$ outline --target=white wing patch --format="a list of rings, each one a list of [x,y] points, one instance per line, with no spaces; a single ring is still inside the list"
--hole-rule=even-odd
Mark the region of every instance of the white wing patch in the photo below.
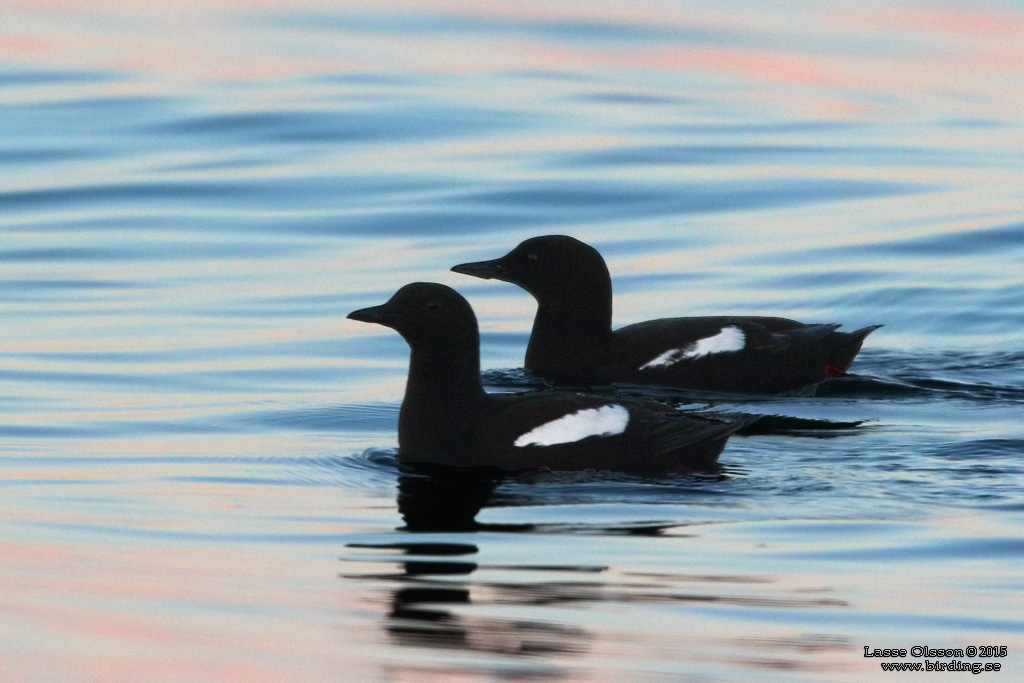
[[[668,367],[682,359],[684,350],[677,348],[675,349],[670,349],[659,355],[650,361],[639,367],[638,370],[642,370],[661,367]]]
[[[591,436],[610,436],[622,433],[627,427],[629,420],[629,412],[623,405],[611,404],[599,408],[583,409],[543,424],[522,435],[514,443],[515,447],[536,446],[547,446],[578,441]]]
[[[668,367],[684,359],[693,359],[712,354],[738,351],[744,348],[746,341],[745,333],[739,328],[735,326],[724,327],[717,335],[700,339],[682,348],[669,349],[637,369],[641,370],[664,367]]]

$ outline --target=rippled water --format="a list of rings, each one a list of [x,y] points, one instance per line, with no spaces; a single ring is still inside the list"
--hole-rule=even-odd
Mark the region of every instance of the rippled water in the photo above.
[[[1008,645],[1002,679],[1024,666],[1024,458],[1024,99],[1024,9],[1012,2],[798,3],[783,7],[731,3],[457,3],[109,2],[11,3],[0,12],[0,519],[0,678],[7,680],[404,680],[428,678],[861,680],[880,671],[862,647]],[[718,476],[645,479],[600,474],[523,476],[486,490],[435,491],[397,468],[395,427],[408,353],[397,334],[342,319],[349,310],[379,303],[409,280],[441,280],[466,294],[481,318],[485,380],[494,391],[532,386],[520,372],[534,302],[515,287],[450,274],[452,264],[501,255],[526,236],[569,232],[599,247],[613,271],[617,325],[665,315],[759,313],[856,326],[883,324],[852,369],[867,377],[829,382],[816,396],[716,402],[713,408],[773,414],[786,431],[733,438]],[[400,513],[448,499],[481,506],[473,530],[407,528]]]

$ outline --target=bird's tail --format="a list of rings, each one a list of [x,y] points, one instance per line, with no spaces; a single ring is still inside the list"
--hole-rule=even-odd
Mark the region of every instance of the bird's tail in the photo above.
[[[829,361],[830,366],[841,373],[845,373],[851,363],[859,352],[866,337],[883,325],[874,325],[851,332],[833,332],[833,344]]]

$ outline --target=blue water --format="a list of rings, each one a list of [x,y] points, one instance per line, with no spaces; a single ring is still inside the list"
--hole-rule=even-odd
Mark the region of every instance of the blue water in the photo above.
[[[0,11],[0,623],[0,680],[496,680],[862,680],[882,673],[862,647],[1008,645],[1000,676],[1011,681],[1024,667],[1024,123],[1024,7],[1014,2],[796,3],[783,7],[730,3],[476,3],[214,2],[18,4]],[[605,474],[535,474],[500,483],[493,491],[440,492],[479,508],[472,531],[408,529],[398,507],[434,500],[396,466],[396,423],[409,352],[395,333],[343,319],[413,280],[443,281],[465,294],[480,316],[485,383],[496,392],[534,386],[520,368],[535,305],[520,289],[449,273],[452,264],[499,256],[529,235],[568,232],[600,248],[614,276],[616,325],[669,315],[766,314],[859,327],[881,323],[852,369],[867,378],[830,381],[815,396],[721,401],[665,396],[688,406],[769,414],[790,430],[731,439],[716,476],[647,479]]]

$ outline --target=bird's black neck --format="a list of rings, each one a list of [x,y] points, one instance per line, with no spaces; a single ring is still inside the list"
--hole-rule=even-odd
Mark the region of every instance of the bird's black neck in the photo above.
[[[399,421],[399,441],[402,460],[413,459],[441,464],[459,464],[460,450],[472,437],[465,431],[477,422],[477,417],[488,399],[481,382],[478,337],[471,341],[455,342],[442,348],[420,348],[413,346],[408,379]]]
[[[453,346],[442,349],[412,349],[408,382],[406,389],[406,398],[435,396],[450,401],[474,402],[485,395],[480,376],[479,347],[461,349]]]
[[[595,354],[603,354],[611,342],[612,299],[610,278],[606,276],[590,283],[577,281],[568,283],[563,290],[548,296],[537,296],[538,306],[526,355],[526,365],[529,369],[548,375],[556,376],[565,370],[577,375],[584,370],[582,366],[593,364]]]

